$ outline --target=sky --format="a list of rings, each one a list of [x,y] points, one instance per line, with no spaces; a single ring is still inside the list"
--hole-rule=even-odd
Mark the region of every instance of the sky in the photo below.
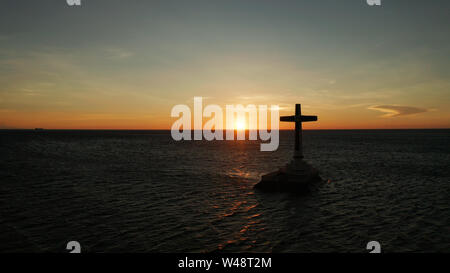
[[[382,0],[382,6],[368,6],[365,0],[308,0],[207,0],[155,1],[81,0],[82,6],[68,6],[65,0],[0,0],[0,129],[16,128],[81,129],[169,129],[176,119],[170,116],[172,107],[178,104],[193,106],[193,96],[202,96],[206,104],[280,105],[282,115],[293,114],[295,103],[301,103],[303,114],[318,115],[320,121],[304,124],[305,129],[450,128],[450,1]],[[292,128],[294,124],[280,123],[282,129]]]

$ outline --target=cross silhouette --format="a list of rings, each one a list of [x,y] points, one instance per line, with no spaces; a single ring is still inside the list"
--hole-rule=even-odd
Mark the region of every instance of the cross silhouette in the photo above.
[[[302,139],[302,122],[318,121],[318,117],[316,116],[311,116],[301,115],[301,104],[296,104],[295,111],[295,115],[293,116],[284,116],[280,117],[280,121],[285,122],[295,122],[295,147],[294,158],[303,158]]]

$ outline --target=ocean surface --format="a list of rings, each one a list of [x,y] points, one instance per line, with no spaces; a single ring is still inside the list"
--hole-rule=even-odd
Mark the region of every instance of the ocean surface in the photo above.
[[[73,240],[80,242],[83,252],[367,252],[366,243],[373,240],[380,242],[382,252],[450,252],[450,130],[370,130],[304,131],[305,159],[319,170],[324,181],[306,195],[262,193],[253,189],[261,175],[275,170],[287,163],[292,157],[294,132],[281,131],[279,149],[274,152],[260,152],[259,141],[173,141],[168,131],[4,131],[0,132],[0,252],[67,252],[66,243]]]

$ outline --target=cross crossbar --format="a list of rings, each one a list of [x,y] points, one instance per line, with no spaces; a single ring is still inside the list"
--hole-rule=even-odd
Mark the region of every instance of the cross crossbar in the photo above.
[[[293,122],[298,121],[305,122],[316,121],[318,120],[317,116],[307,116],[303,115],[299,118],[295,116],[284,116],[280,117],[280,121],[287,122]]]

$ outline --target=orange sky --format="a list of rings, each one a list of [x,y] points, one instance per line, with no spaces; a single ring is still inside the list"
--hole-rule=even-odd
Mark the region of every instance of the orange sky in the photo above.
[[[0,124],[4,128],[35,128],[60,129],[169,129],[177,118],[171,118],[169,114],[164,115],[136,114],[132,113],[128,114],[124,113],[120,114],[89,114],[73,112],[48,112],[44,111],[28,112],[2,111],[2,120],[15,125],[10,127]],[[302,113],[306,115],[318,115],[319,119],[317,122],[312,122],[304,123],[303,128],[306,129],[397,129],[420,128],[450,128],[450,124],[443,121],[438,112],[432,112],[420,115],[415,114],[393,117],[385,116],[380,112],[373,111],[368,109],[361,110],[357,109],[346,109],[323,111],[315,111],[311,109]],[[287,122],[280,122],[280,129],[290,129],[294,128],[293,123]],[[294,112],[294,106],[289,109],[283,109],[279,115],[292,115]],[[203,118],[204,123],[210,118]],[[267,124],[270,128],[270,119]]]

